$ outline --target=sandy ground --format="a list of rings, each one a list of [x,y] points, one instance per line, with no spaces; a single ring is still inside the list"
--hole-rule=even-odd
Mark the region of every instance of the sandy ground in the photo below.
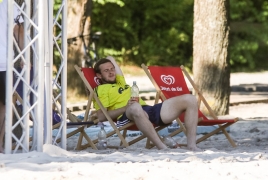
[[[250,105],[239,105],[230,109],[231,113],[246,116],[235,124],[231,126],[229,135],[235,140],[237,147],[233,148],[222,133],[213,136],[207,140],[197,145],[204,150],[201,152],[193,152],[183,149],[178,149],[158,150],[154,148],[149,150],[144,148],[145,140],[131,146],[120,150],[110,149],[97,151],[90,148],[80,151],[73,150],[77,141],[77,137],[68,138],[68,147],[69,151],[64,150],[52,145],[44,145],[44,152],[33,152],[22,154],[16,154],[12,155],[0,154],[0,175],[1,179],[83,179],[127,179],[135,180],[148,179],[232,179],[268,179],[268,168],[268,127],[267,104],[252,104]],[[108,140],[109,145],[119,145],[118,138],[114,137]],[[251,113],[244,114],[244,112],[251,110],[255,108],[258,113],[258,117]],[[174,139],[180,143],[186,141],[186,137],[175,137]]]
[[[240,121],[231,126],[229,133],[231,137],[236,142],[237,147],[233,148],[222,133],[213,136],[207,140],[200,143],[197,146],[204,150],[200,152],[193,152],[183,149],[178,149],[158,150],[154,148],[149,150],[144,148],[146,141],[141,141],[127,148],[117,150],[113,149],[101,150],[97,151],[90,148],[80,151],[74,150],[77,140],[77,136],[68,139],[68,151],[59,148],[51,145],[44,145],[43,152],[34,152],[10,155],[4,154],[0,154],[0,179],[22,180],[41,179],[107,179],[153,180],[158,179],[225,179],[264,179],[268,179],[268,173],[267,169],[268,165],[268,104],[262,103],[256,104],[243,104],[230,107],[230,115],[240,117]],[[108,140],[108,145],[118,145],[119,141],[117,137],[113,137]],[[185,136],[181,137],[177,136],[173,138],[179,143],[187,142]],[[262,81],[264,77],[258,79]],[[131,139],[134,137],[129,137],[126,139]],[[201,134],[196,137],[203,136]],[[268,78],[265,81],[267,84]]]

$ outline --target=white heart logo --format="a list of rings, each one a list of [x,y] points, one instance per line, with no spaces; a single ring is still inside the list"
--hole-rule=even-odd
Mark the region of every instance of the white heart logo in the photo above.
[[[102,84],[100,83],[100,79],[99,78],[95,76],[94,79],[95,83],[98,85]]]
[[[173,76],[169,75],[165,76],[167,75],[161,75],[161,79],[165,84],[169,85],[174,84],[175,80],[175,78]]]

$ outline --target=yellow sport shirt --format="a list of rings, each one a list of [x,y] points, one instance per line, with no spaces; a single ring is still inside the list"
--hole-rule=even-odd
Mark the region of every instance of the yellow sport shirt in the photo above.
[[[104,107],[109,111],[109,110],[113,110],[126,106],[131,96],[131,87],[127,84],[126,83],[124,76],[118,75],[116,75],[116,83],[114,84],[102,84],[95,88],[95,92],[96,92],[99,99]],[[97,101],[93,101],[95,110],[99,110],[100,108],[96,102]],[[139,102],[142,105],[146,105],[146,104],[140,97]]]

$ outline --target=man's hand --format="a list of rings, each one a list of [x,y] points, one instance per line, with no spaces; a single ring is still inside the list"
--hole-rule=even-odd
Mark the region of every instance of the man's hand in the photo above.
[[[137,101],[133,98],[131,98],[128,102],[126,106],[126,108],[130,106],[135,103],[137,103]]]

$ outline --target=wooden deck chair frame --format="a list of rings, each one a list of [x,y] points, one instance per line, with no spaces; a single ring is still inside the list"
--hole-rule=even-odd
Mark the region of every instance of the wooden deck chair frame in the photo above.
[[[111,148],[117,148],[121,146],[126,147],[127,147],[147,137],[144,135],[144,134],[128,142],[127,143],[126,138],[127,132],[131,126],[135,125],[135,123],[133,122],[131,122],[123,126],[118,128],[115,124],[113,120],[112,120],[107,111],[102,104],[96,94],[92,87],[84,75],[81,69],[81,68],[76,65],[74,66],[77,72],[84,83],[90,94],[95,100],[96,102],[99,106],[101,110],[104,114],[108,122],[109,122],[113,129],[111,132],[107,133],[107,137],[109,137],[115,134],[119,137],[120,141],[120,146],[113,146],[115,147],[109,146]],[[150,143],[148,139],[148,137],[147,139],[146,146],[144,147],[148,148],[148,149],[153,147]],[[166,127],[167,126],[158,126],[160,127],[156,127],[156,131],[160,131],[162,129]],[[93,140],[93,143],[97,143],[98,142],[97,138],[96,140]],[[121,132],[121,131],[123,131],[122,135]],[[90,106],[89,103],[88,106]]]
[[[86,149],[84,148],[90,146],[94,149],[98,149],[97,148],[88,135],[86,134],[85,129],[93,125],[96,125],[98,121],[95,117],[94,119],[94,115],[93,111],[89,116],[90,110],[87,105],[87,107],[85,113],[84,118],[82,121],[75,116],[75,115],[71,113],[71,112],[67,107],[67,118],[71,121],[67,123],[67,127],[70,128],[72,127],[76,128],[76,129],[68,133],[66,136],[68,138],[77,134],[80,133],[78,139],[77,144],[75,149],[78,150]],[[57,100],[57,102],[61,102],[61,100],[58,96],[57,98],[58,95],[56,91],[53,91],[54,98],[55,96]],[[53,124],[53,129],[58,128],[60,127],[61,123],[61,122],[54,125]],[[83,142],[83,137],[87,141],[86,146],[82,144]],[[58,144],[61,140],[61,138],[58,138],[56,141]],[[89,98],[88,104],[91,100],[92,98],[90,95],[88,98]],[[56,103],[55,101],[54,105]]]
[[[215,134],[221,131],[222,131],[230,143],[233,147],[236,147],[236,145],[228,133],[225,129],[226,128],[237,122],[239,120],[236,116],[236,118],[232,118],[232,122],[228,122],[224,123],[224,118],[221,123],[225,125],[218,124],[219,127],[216,129],[207,134],[196,140],[196,143],[199,143],[205,140]],[[202,101],[203,103],[208,110],[212,118],[216,120],[222,120],[218,117],[217,117],[211,108],[202,94],[198,89],[197,86],[192,79],[188,73],[185,69],[184,66],[180,66],[180,68],[182,71],[184,75],[188,79],[195,91],[198,97],[198,105],[200,109],[200,105]],[[151,74],[148,69],[148,67],[143,64],[141,66],[149,78],[156,89],[157,93],[156,98],[157,101],[161,98],[163,101],[167,99],[156,82]],[[186,136],[186,128],[185,128],[183,123],[182,122],[178,117],[176,120],[178,123],[181,129],[185,134]],[[197,121],[200,123],[204,123],[203,119],[201,118]]]
[[[180,128],[178,128],[178,129],[174,131],[167,135],[172,137],[182,132],[185,134],[186,134],[186,129],[183,124],[179,119],[178,117],[176,120],[179,125],[180,123]],[[161,99],[165,98],[160,90],[157,90],[156,93],[154,104],[155,104],[159,103],[160,99]],[[151,142],[148,140],[147,139],[146,146],[148,148],[153,148],[155,145]],[[159,129],[156,129],[156,133],[157,132],[169,126],[171,124],[166,124],[168,125],[159,126]],[[162,140],[163,140],[161,136],[158,133],[159,138]]]
[[[66,136],[68,138],[79,133],[80,133],[77,144],[76,149],[76,150],[80,150],[84,148],[83,147],[82,143],[83,137],[86,139],[87,143],[87,147],[90,146],[94,149],[97,149],[95,145],[85,132],[85,128],[97,123],[97,120],[95,119],[91,119],[91,123],[87,122],[87,118],[89,114],[89,109],[86,109],[85,116],[83,121],[79,120],[78,119],[75,115],[74,116],[68,108],[67,110],[67,115],[69,119],[71,122],[67,124],[68,127],[72,127],[76,128],[76,129],[68,133]],[[17,100],[18,101],[22,104],[23,104],[23,100],[17,92],[15,91],[13,94],[13,104],[15,104]],[[60,123],[55,124],[52,126],[52,130],[59,128],[62,122],[58,122]],[[58,144],[61,140],[61,138],[58,138],[56,141]],[[55,97],[57,96],[56,91],[53,91],[53,93]],[[32,141],[34,137],[30,137],[28,141]],[[14,144],[12,148],[14,149],[17,147]]]

